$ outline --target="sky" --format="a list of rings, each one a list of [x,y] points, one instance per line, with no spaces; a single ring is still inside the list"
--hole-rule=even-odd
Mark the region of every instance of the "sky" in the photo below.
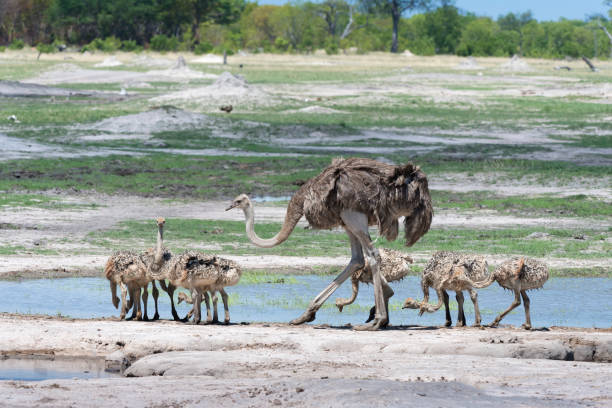
[[[577,19],[582,20],[588,15],[596,13],[602,14],[606,17],[609,8],[603,4],[603,0],[493,0],[456,0],[455,5],[459,8],[480,15],[496,18],[500,15],[510,12],[522,12],[531,10],[534,17],[540,21],[555,21],[562,17],[569,19]]]
[[[488,16],[495,19],[500,15],[506,14],[509,12],[523,12],[531,10],[534,17],[540,21],[556,21],[562,17],[569,19],[575,19],[582,20],[588,15],[598,13],[608,16],[607,12],[609,8],[603,5],[603,0],[456,0],[455,4],[459,9],[472,12],[480,16]],[[258,0],[258,4],[272,4],[281,5],[290,2],[290,0]]]

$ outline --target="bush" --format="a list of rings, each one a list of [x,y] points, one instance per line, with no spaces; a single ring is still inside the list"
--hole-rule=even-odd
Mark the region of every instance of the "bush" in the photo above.
[[[0,46],[0,52],[4,52],[6,48],[5,46]]]
[[[121,50],[129,52],[137,52],[142,51],[143,47],[137,44],[138,43],[134,40],[126,40],[121,43]]]
[[[150,44],[150,48],[155,51],[165,52],[168,51],[173,51],[177,50],[179,43],[177,38],[173,37],[169,37],[159,34],[161,35],[156,35],[151,38]]]
[[[289,45],[289,41],[284,38],[280,36],[275,39],[274,47],[279,51],[284,52],[288,50]]]
[[[36,46],[37,51],[38,49],[39,55],[45,53],[54,53],[56,50],[56,46],[52,45],[54,44],[48,44],[40,43],[36,45]]]
[[[84,45],[81,49],[81,52],[90,51],[88,52],[93,52],[97,50],[105,52],[114,52],[122,48],[124,44],[121,40],[113,36],[103,39],[97,38],[93,40],[88,44]],[[138,47],[134,41],[134,46]]]
[[[195,45],[194,50],[195,55],[200,55],[204,54],[209,53],[212,51],[213,47],[210,43],[205,41]]]
[[[104,52],[114,52],[118,50],[121,46],[122,45],[121,41],[117,38],[113,36],[106,38],[100,42],[100,47],[99,49]]]
[[[338,42],[333,39],[328,39],[326,42],[325,46],[325,50],[327,55],[334,55],[339,53],[339,49]]]
[[[23,40],[19,39],[15,39],[9,46],[8,48],[11,50],[19,50],[24,48],[25,44],[25,43]]]

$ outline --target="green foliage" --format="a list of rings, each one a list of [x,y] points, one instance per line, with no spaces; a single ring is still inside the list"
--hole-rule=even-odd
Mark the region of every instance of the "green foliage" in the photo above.
[[[152,37],[150,44],[150,48],[155,51],[165,52],[170,51],[176,51],[178,48],[179,42],[176,37],[168,37],[162,34],[159,34]]]
[[[278,36],[275,40],[274,45],[277,51],[287,51],[289,48],[289,42],[285,38]]]
[[[40,43],[36,45],[36,49],[38,50],[39,54],[48,53],[53,53],[56,51],[56,47],[52,44],[48,44]]]
[[[6,47],[4,46],[0,46],[0,52],[4,52],[6,49]]]
[[[19,50],[24,48],[25,47],[25,43],[23,40],[19,39],[16,39],[7,47],[11,50]]]
[[[122,43],[117,37],[112,36],[104,39],[97,38],[93,40],[88,44],[82,47],[81,50],[83,52],[87,51],[92,52],[96,51],[109,52],[109,53],[114,52],[118,50],[122,47]]]
[[[461,39],[457,49],[458,55],[467,56],[471,55],[476,56],[499,55],[500,51],[498,45],[499,39],[496,35],[499,31],[499,27],[494,21],[489,18],[479,18],[467,24],[462,33]]]
[[[205,54],[211,52],[213,48],[212,44],[206,41],[204,41],[197,44],[195,45],[194,50],[194,54],[199,55]]]
[[[442,54],[454,54],[461,36],[461,32],[463,24],[462,18],[457,8],[449,5],[445,5],[432,12],[426,14],[425,24],[428,37],[432,39],[435,46],[435,52]]]
[[[326,43],[325,48],[325,50],[327,55],[335,55],[339,53],[339,48],[338,43],[335,39],[331,38],[330,37]]]
[[[137,52],[142,51],[143,47],[139,45],[138,44],[135,40],[126,40],[121,42],[121,49],[122,51],[131,52]]]
[[[148,44],[155,51],[194,51],[199,54],[211,51],[247,49],[253,52],[309,52],[324,48],[328,54],[335,54],[338,50],[356,47],[359,52],[408,49],[417,55],[450,54],[484,56],[505,56],[519,54],[530,57],[554,58],[591,56],[608,59],[612,46],[594,19],[590,21],[568,20],[537,22],[529,12],[503,14],[496,21],[469,13],[460,13],[451,0],[440,1],[440,7],[407,17],[405,11],[418,9],[435,2],[424,0],[362,0],[359,7],[350,8],[347,0],[326,0],[322,2],[289,2],[282,6],[264,5],[237,0],[37,0],[12,2],[10,15],[0,7],[0,44],[8,44],[9,49],[22,49],[26,41],[33,44],[49,44],[59,37],[71,44],[83,45],[82,50],[112,52],[117,50],[138,51]],[[612,23],[603,17],[601,22],[612,32]],[[398,30],[397,43],[392,45],[395,26]],[[349,15],[353,18],[347,35],[343,35],[349,23]],[[31,11],[34,3],[37,12]]]

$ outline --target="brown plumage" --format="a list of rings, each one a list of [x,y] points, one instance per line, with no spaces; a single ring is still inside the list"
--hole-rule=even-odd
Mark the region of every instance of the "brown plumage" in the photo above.
[[[430,227],[433,214],[426,176],[419,168],[411,163],[401,166],[395,166],[364,158],[351,158],[346,160],[337,159],[320,174],[307,181],[292,197],[289,207],[294,203],[297,210],[301,200],[302,212],[312,227],[318,229],[329,229],[343,225],[339,214],[344,210],[348,209],[367,214],[369,225],[377,225],[380,235],[391,241],[396,239],[398,234],[398,218],[405,214],[405,238],[407,247],[413,245]]]
[[[195,295],[193,300],[194,306],[194,323],[199,323],[201,316],[201,304],[202,298],[208,290],[213,296],[214,316],[212,321],[216,323],[217,319],[216,298],[213,294],[218,290],[220,293],[224,304],[225,316],[225,323],[229,323],[230,318],[228,304],[228,297],[223,288],[227,286],[232,286],[239,282],[241,275],[241,269],[236,263],[230,260],[216,256],[201,253],[194,251],[188,251],[179,256],[175,264],[174,270],[181,270],[180,286],[190,289]]]
[[[388,324],[387,305],[388,297],[382,293],[393,293],[384,278],[380,279],[378,251],[372,245],[367,226],[378,225],[379,234],[390,240],[397,239],[399,228],[398,219],[404,215],[405,242],[407,246],[411,246],[430,229],[433,213],[426,175],[412,163],[396,166],[365,158],[344,159],[336,159],[318,175],[305,182],[290,200],[284,222],[278,234],[270,239],[260,239],[254,232],[254,210],[248,197],[243,194],[236,197],[228,209],[237,207],[243,209],[246,219],[247,236],[257,246],[267,248],[280,244],[288,238],[301,217],[305,216],[311,227],[318,229],[345,228],[350,239],[352,256],[349,264],[341,274],[322,292],[313,301],[306,312],[300,318],[292,320],[291,324],[300,324],[314,319],[316,312],[339,285],[356,271],[364,267],[366,260],[372,265],[377,317],[372,324],[362,329],[377,329]]]
[[[230,105],[224,105],[220,107],[220,110],[226,112],[226,113],[230,113],[233,109],[233,107],[230,103]]]
[[[124,250],[115,252],[110,256],[105,265],[104,273],[110,284],[113,305],[118,308],[119,300],[116,294],[117,285],[121,286],[122,300],[122,307],[120,317],[122,320],[130,308],[134,306],[132,318],[148,320],[147,309],[148,292],[147,288],[150,280],[147,275],[147,267],[148,257],[152,257],[152,249],[142,253]],[[153,295],[155,303],[155,313],[154,320],[159,317],[157,306],[158,290],[153,282]],[[140,292],[143,288],[144,317],[142,313],[140,301]],[[129,291],[130,299],[127,302],[126,295]]]
[[[527,329],[531,329],[530,310],[530,300],[526,293],[527,290],[538,289],[542,287],[549,277],[549,271],[547,266],[543,262],[530,258],[523,257],[521,258],[514,258],[500,264],[486,281],[475,285],[475,287],[485,287],[491,284],[496,280],[501,287],[514,291],[515,298],[509,308],[496,317],[496,319],[491,323],[491,327],[497,326],[502,319],[512,310],[521,304],[521,296],[524,304],[526,322],[522,326]]]
[[[449,299],[446,289],[455,291],[458,304],[458,326],[466,326],[466,321],[463,309],[464,300],[462,291],[467,290],[474,305],[475,313],[475,325],[479,326],[481,321],[476,292],[474,288],[478,286],[473,282],[482,282],[490,277],[487,262],[483,256],[463,254],[449,251],[439,251],[434,254],[425,267],[421,275],[421,285],[424,295],[423,301],[419,302],[411,298],[406,299],[403,308],[420,309],[420,314],[425,312],[432,313],[439,310],[444,302],[446,317],[446,327],[451,326],[452,322],[448,303]],[[429,287],[435,288],[438,298],[438,305],[429,305]]]

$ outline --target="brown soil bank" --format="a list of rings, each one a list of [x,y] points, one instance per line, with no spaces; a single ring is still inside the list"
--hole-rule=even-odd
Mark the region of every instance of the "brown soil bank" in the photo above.
[[[612,376],[612,365],[598,362],[612,362],[612,330],[552,328],[548,331],[527,331],[511,328],[494,329],[418,327],[395,327],[378,332],[356,332],[347,327],[335,328],[262,324],[221,326],[192,326],[168,322],[123,322],[107,320],[78,320],[22,316],[2,314],[0,318],[0,353],[6,356],[41,355],[105,357],[108,365],[117,368],[123,366],[128,377],[90,380],[49,380],[37,383],[12,381],[0,382],[4,403],[13,406],[200,406],[206,404],[222,406],[406,406],[413,402],[421,407],[454,406],[494,406],[538,407],[611,406],[612,396],[609,381]]]

